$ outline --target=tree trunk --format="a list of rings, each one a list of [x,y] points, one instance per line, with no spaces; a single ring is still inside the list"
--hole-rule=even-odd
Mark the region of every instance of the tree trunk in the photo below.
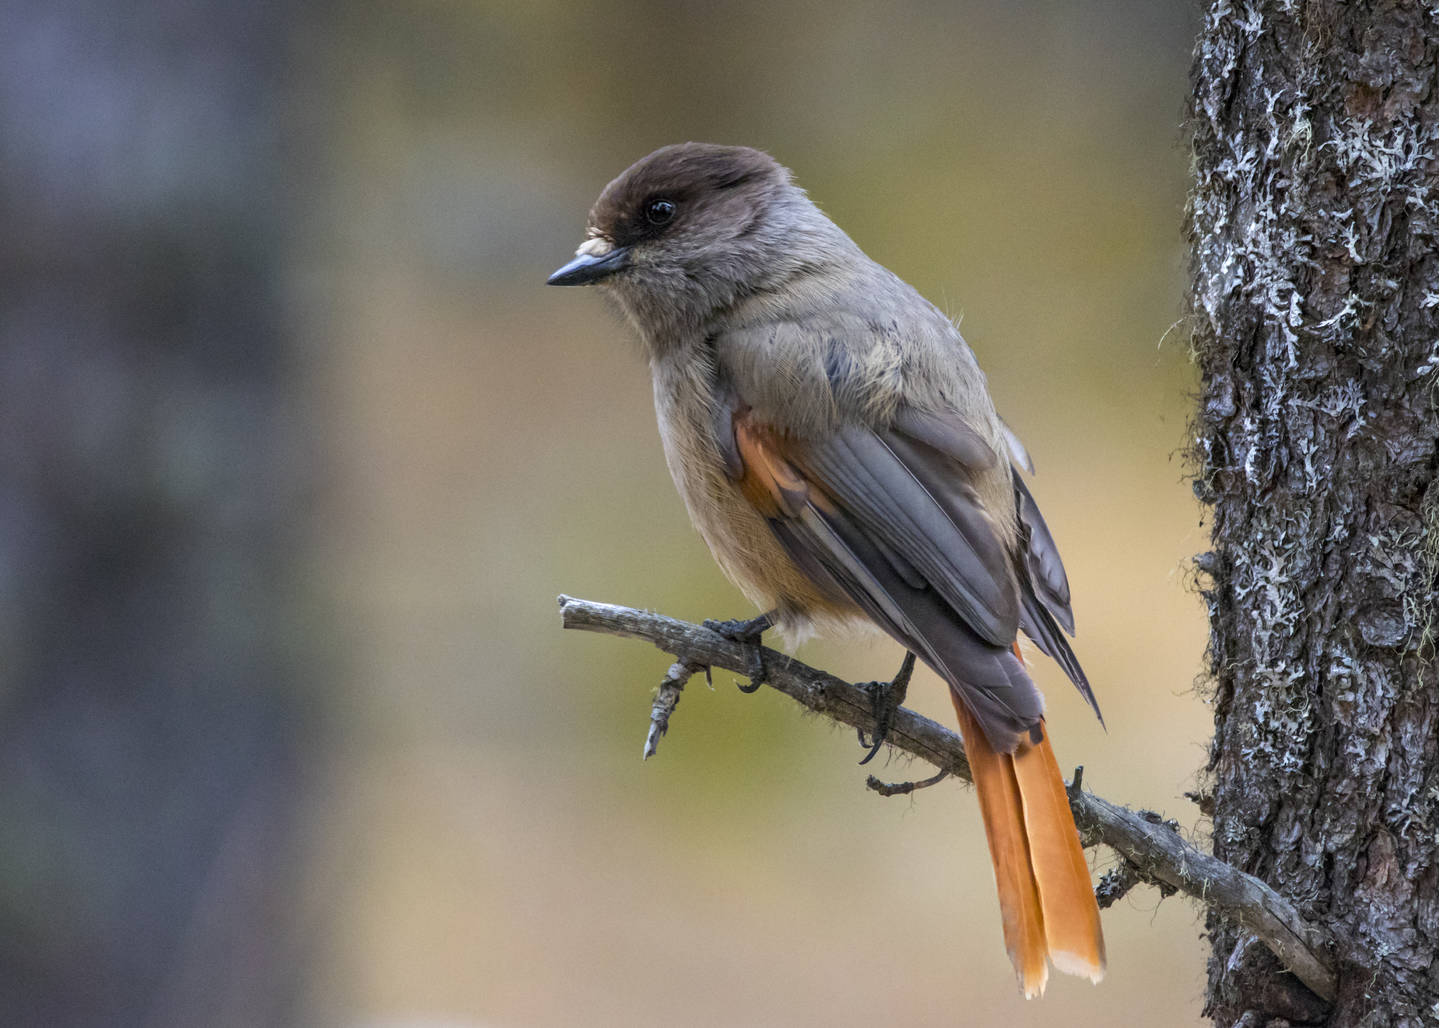
[[[1203,396],[1194,428],[1198,496],[1211,507],[1213,550],[1199,558],[1212,630],[1209,656],[1216,724],[1202,806],[1212,816],[1214,854],[1270,883],[1334,935],[1338,992],[1331,1004],[1308,992],[1237,926],[1212,915],[1207,1012],[1217,1025],[1419,1025],[1432,1023],[1437,991],[1436,599],[1436,23],[1434,11],[1419,3],[1259,2],[1238,5],[1216,0],[1207,13],[1192,72],[1193,193],[1189,215],[1195,353],[1203,373]]]
[[[0,484],[0,1023],[8,1025],[250,1025],[294,1023],[301,976],[293,930],[305,714],[314,700],[300,686],[290,582],[302,524],[303,440],[283,314],[282,263],[294,166],[281,147],[289,97],[283,56],[296,16],[289,7],[210,0],[158,5],[113,4],[106,0],[0,3]]]

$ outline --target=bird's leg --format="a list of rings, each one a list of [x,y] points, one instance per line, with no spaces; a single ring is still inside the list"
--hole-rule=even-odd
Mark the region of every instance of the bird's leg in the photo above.
[[[869,751],[859,763],[864,766],[876,755],[888,736],[895,714],[905,699],[909,681],[912,675],[916,658],[914,653],[907,651],[904,661],[891,682],[873,681],[860,685],[871,697],[876,724],[876,730],[872,743],[867,743],[862,729],[857,728],[857,736],[861,747],[868,746]]]
[[[721,620],[708,619],[703,622],[703,626],[732,641],[750,648],[748,668],[749,684],[738,686],[741,691],[748,694],[759,690],[765,675],[764,663],[760,641],[763,633],[775,625],[776,611],[771,611],[748,620]]]

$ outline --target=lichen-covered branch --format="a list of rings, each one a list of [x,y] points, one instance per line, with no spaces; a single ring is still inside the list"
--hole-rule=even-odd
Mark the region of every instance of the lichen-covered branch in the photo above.
[[[1138,878],[1170,886],[1191,896],[1232,921],[1263,944],[1313,992],[1326,999],[1334,997],[1335,973],[1329,963],[1330,941],[1323,930],[1306,922],[1291,903],[1259,880],[1194,847],[1163,819],[1120,806],[1077,788],[1070,789],[1070,804],[1086,846],[1105,843],[1133,867]],[[748,649],[706,628],[647,611],[560,596],[562,626],[645,640],[677,658],[667,682],[706,666],[722,668],[748,675]],[[866,731],[875,730],[870,696],[859,687],[768,648],[763,651],[766,683],[813,711]],[[958,734],[905,708],[898,711],[889,734],[889,744],[969,782],[972,775]]]

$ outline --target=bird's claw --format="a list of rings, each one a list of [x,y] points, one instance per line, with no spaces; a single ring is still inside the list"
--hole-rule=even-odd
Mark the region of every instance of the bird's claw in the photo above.
[[[749,679],[747,684],[736,684],[741,693],[752,694],[762,686],[765,676],[764,661],[761,640],[763,633],[774,625],[773,613],[767,613],[748,620],[725,620],[707,619],[702,622],[703,626],[727,639],[749,648],[746,673]]]
[[[867,743],[863,729],[857,728],[857,737],[861,746],[869,750],[859,763],[864,765],[874,758],[886,741],[896,713],[906,697],[909,681],[913,672],[915,657],[913,653],[907,652],[905,659],[893,680],[888,682],[876,681],[864,683],[859,686],[870,695],[876,724],[873,742]]]

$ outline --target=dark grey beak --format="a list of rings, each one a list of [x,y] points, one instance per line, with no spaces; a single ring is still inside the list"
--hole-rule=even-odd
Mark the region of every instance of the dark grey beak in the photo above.
[[[620,246],[600,256],[581,254],[551,274],[547,280],[548,285],[583,285],[595,283],[627,267],[629,262],[629,248]]]

